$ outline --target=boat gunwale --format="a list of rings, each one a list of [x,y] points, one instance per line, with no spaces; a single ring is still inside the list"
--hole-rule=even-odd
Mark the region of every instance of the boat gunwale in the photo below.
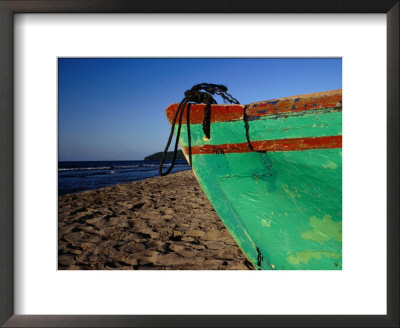
[[[255,118],[260,117],[272,116],[287,113],[300,113],[318,109],[333,108],[339,111],[342,111],[342,89],[307,94],[255,102],[248,105],[221,105],[223,104],[212,105],[211,116],[211,123],[234,121],[243,119],[244,113],[246,107],[246,115]],[[190,104],[190,124],[202,124],[204,117],[205,104]],[[178,107],[179,103],[174,103],[167,107],[165,111],[169,121],[171,123]],[[186,104],[182,119],[183,124],[187,124],[187,110],[188,106]]]

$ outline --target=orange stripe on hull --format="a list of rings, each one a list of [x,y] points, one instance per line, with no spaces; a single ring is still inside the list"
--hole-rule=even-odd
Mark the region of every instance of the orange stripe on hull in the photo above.
[[[341,108],[342,94],[341,90],[335,90],[322,93],[305,95],[266,101],[250,104],[247,109],[247,117],[259,118],[263,116],[297,112],[334,107]],[[211,123],[218,122],[231,121],[243,119],[243,105],[211,105]],[[192,104],[190,108],[190,124],[202,124],[204,117],[205,104]],[[171,123],[176,112],[178,104],[171,104],[166,110],[167,117]],[[182,122],[187,124],[187,105],[183,112]]]
[[[341,148],[342,146],[342,136],[331,136],[327,137],[299,138],[274,140],[252,141],[251,144],[254,151],[265,151],[269,152],[280,151],[298,151],[314,149]],[[192,155],[207,154],[240,153],[250,152],[252,151],[249,147],[248,143],[238,143],[234,144],[208,145],[196,146],[192,146],[191,151]],[[189,153],[189,147],[183,147],[185,152]]]
[[[238,120],[243,118],[243,105],[211,105],[211,123],[227,121],[231,121]],[[192,104],[190,108],[190,124],[199,124],[203,123],[205,104]],[[166,112],[169,122],[172,123],[173,118],[175,115],[178,105],[179,104],[171,104],[166,110]],[[187,106],[186,106],[183,114],[182,121],[185,125],[187,122]]]

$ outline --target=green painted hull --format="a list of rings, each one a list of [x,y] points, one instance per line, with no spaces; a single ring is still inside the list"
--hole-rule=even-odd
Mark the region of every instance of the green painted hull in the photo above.
[[[239,246],[257,269],[306,270],[342,270],[342,147],[326,148],[279,150],[260,152],[252,151],[195,153],[192,157],[193,170],[200,184],[211,203]],[[341,136],[342,118],[342,109],[330,107],[311,110],[301,113],[295,112],[282,115],[269,115],[248,121],[250,141],[266,140],[270,142],[276,140],[283,142],[305,138],[313,139],[323,137]],[[215,122],[211,124],[211,140],[204,139],[201,124],[190,124],[192,149],[206,145],[241,144],[247,141],[243,119],[225,122]],[[188,156],[188,140],[186,127],[182,125],[180,144],[184,153]]]

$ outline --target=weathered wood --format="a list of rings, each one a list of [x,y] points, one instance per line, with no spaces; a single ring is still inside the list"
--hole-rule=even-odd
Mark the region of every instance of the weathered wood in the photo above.
[[[194,172],[204,191],[222,220],[238,244],[255,267],[261,269],[318,269],[333,270],[342,268],[342,115],[341,90],[325,92],[259,102],[249,105],[246,110],[248,132],[243,121],[244,105],[213,105],[211,111],[211,138],[205,138],[201,128],[204,114],[204,105],[192,105],[190,114],[191,149]],[[186,157],[189,153],[187,131],[183,124],[180,140],[181,147]],[[171,123],[177,106],[173,105],[165,110]]]

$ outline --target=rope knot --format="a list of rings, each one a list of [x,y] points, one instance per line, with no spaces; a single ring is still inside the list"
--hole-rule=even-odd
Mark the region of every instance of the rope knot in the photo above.
[[[200,91],[188,90],[186,91],[185,92],[185,100],[186,98],[187,102],[191,102],[200,104],[203,103],[207,103],[210,101],[215,101],[212,96],[208,93],[202,92]]]
[[[193,86],[191,89],[185,91],[185,96],[180,103],[174,117],[170,134],[167,144],[161,159],[159,169],[159,175],[164,176],[170,173],[175,163],[181,128],[182,120],[184,109],[187,104],[187,127],[188,135],[189,163],[192,167],[191,141],[190,130],[190,107],[191,103],[201,104],[202,103],[206,104],[204,111],[203,128],[206,138],[210,139],[211,104],[218,104],[213,97],[213,95],[218,95],[222,97],[225,102],[239,104],[238,100],[234,98],[227,92],[228,88],[223,85],[205,83],[201,83]],[[162,172],[163,164],[171,142],[175,127],[176,120],[179,114],[179,122],[173,156],[172,163],[166,172]]]

